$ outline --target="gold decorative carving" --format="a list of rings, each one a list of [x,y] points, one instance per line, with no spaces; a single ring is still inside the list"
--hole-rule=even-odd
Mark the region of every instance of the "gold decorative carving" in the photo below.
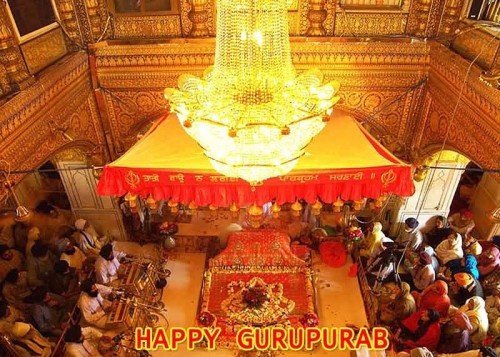
[[[188,0],[189,5],[190,4],[191,8],[188,14],[188,17],[191,22],[191,29],[189,33],[190,37],[205,37],[209,35],[209,31],[207,26],[207,22],[209,18],[207,6],[209,0]]]
[[[115,92],[106,92],[105,99],[107,114],[113,138],[114,147],[116,151],[114,154],[118,156],[135,143],[138,125],[146,126],[160,117],[167,112],[168,104],[164,99],[162,91],[138,91],[130,92],[117,91]]]
[[[78,79],[84,78],[88,73],[88,66],[86,54],[79,53],[72,56],[65,62],[65,66],[61,66],[48,71],[48,73],[44,73],[34,84],[18,94],[1,107],[0,116],[0,146],[7,143],[15,132],[23,126],[29,124],[33,114],[35,113],[39,114],[47,110],[50,104],[57,103],[56,97],[64,92]]]
[[[445,2],[446,3],[450,1],[434,0],[413,0],[411,3],[409,19],[408,20],[407,33],[413,35],[423,37],[436,37],[442,18],[444,18],[445,14],[443,14]],[[453,3],[456,0],[452,0]]]
[[[498,50],[500,42],[499,38],[494,39],[494,35],[481,29],[472,29],[469,27],[465,27],[460,34],[456,36],[451,45],[452,48],[458,53],[471,61],[477,57],[476,62],[479,66],[486,70],[489,70],[500,65],[500,51]]]
[[[76,17],[78,22],[78,26],[81,36],[82,40],[82,44],[84,47],[90,44],[95,42],[92,27],[87,10],[86,0],[72,0],[75,9]]]
[[[81,148],[85,153],[103,155],[102,150],[96,153],[96,147],[103,148],[104,139],[100,124],[95,100],[90,83],[87,55],[78,52],[67,59],[64,66],[59,66],[43,73],[39,80],[4,104],[0,111],[0,158],[12,163],[14,169],[32,169],[38,167],[56,153],[72,148]],[[52,135],[48,118],[58,127],[66,127],[71,130],[73,141],[68,140],[61,135]]]
[[[63,56],[67,53],[65,42],[61,28],[57,28],[40,36],[28,42],[21,45],[21,49],[23,53],[26,63],[31,74],[34,74]]]
[[[486,86],[480,79],[480,69],[476,67],[469,68],[469,62],[440,44],[433,43],[431,47],[431,60],[429,90],[425,97],[421,121],[419,119],[412,146],[417,153],[420,160],[440,150],[445,134],[449,130],[446,148],[460,152],[465,155],[483,168],[496,168],[500,159],[498,148],[500,141],[500,123],[498,119],[500,115],[500,98],[496,89]],[[457,115],[452,118],[457,102],[458,94],[468,72],[467,84],[462,94],[462,99],[456,111]]]
[[[14,38],[13,31],[10,22],[11,21],[6,9],[6,2],[1,1],[0,4],[0,63],[2,63],[5,69],[8,74],[9,82],[14,89],[20,88],[21,89],[32,83],[33,81],[28,72],[20,51]]]
[[[8,74],[4,66],[0,63],[0,97],[1,97],[9,93],[10,91],[10,87],[8,78]]]
[[[206,3],[201,7],[197,4],[197,10],[203,12],[200,17],[194,18],[204,24],[197,25],[203,28],[206,28],[207,33],[208,34],[196,37],[212,36],[215,36],[215,5],[214,0],[180,0],[180,19],[182,27],[181,30],[183,36],[191,36],[195,37],[192,33],[193,29],[193,19],[190,18],[194,15],[191,14],[193,9],[192,2],[194,1],[198,3]]]
[[[395,13],[349,13],[345,12],[336,12],[335,27],[335,34],[341,36],[362,36],[385,35],[403,34],[405,30],[407,18],[407,14]]]
[[[78,25],[76,17],[74,5],[72,0],[55,0],[55,4],[62,24],[69,38],[79,44],[82,40],[78,29]]]
[[[298,24],[295,20],[299,28],[296,32],[295,27],[290,26],[290,35],[306,35],[311,26],[310,12],[312,11],[319,10],[317,5],[312,3],[322,2],[318,0],[301,0],[298,5]],[[330,1],[326,0],[321,8],[326,12],[326,16],[322,22],[321,20],[321,27],[324,31],[323,35],[332,36],[334,33],[335,11],[335,1]],[[323,13],[313,13],[313,21],[319,21],[318,15],[323,16]],[[295,19],[297,13],[291,12],[289,14],[290,20]],[[312,7],[314,4],[314,10]]]
[[[323,24],[327,17],[327,12],[325,7],[326,3],[326,0],[309,0],[309,11],[307,17],[309,21],[309,27],[306,32],[306,35],[311,36],[322,36],[326,35],[326,31]]]
[[[85,0],[85,4],[87,9],[88,18],[90,22],[91,31],[93,36],[93,39],[97,41],[102,33],[101,25],[100,6],[97,0]]]
[[[439,29],[439,35],[449,35],[453,33],[457,29],[461,11],[464,4],[464,0],[448,0],[445,4],[443,11],[442,18]]]
[[[115,17],[115,37],[118,38],[128,39],[147,38],[181,37],[181,27],[179,15],[151,15],[149,16],[123,16]]]

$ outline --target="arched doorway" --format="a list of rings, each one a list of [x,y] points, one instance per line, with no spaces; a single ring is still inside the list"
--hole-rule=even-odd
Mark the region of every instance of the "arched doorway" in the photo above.
[[[491,212],[500,206],[500,197],[498,189],[500,183],[493,173],[483,173],[481,167],[459,152],[452,150],[442,150],[424,157],[420,162],[425,165],[439,167],[429,169],[422,173],[417,171],[415,185],[416,191],[414,195],[406,199],[394,199],[389,206],[387,216],[390,223],[402,222],[409,217],[417,217],[422,228],[434,216],[441,215],[447,217],[463,208],[468,208],[473,212],[476,225],[472,233],[478,239],[489,239],[493,236],[500,233],[500,223],[491,218]],[[397,224],[391,224],[390,235],[398,235],[401,226]]]
[[[430,168],[422,172],[417,170],[414,177],[415,191],[414,195],[405,199],[397,198],[393,199],[388,208],[388,214],[386,215],[392,224],[390,232],[391,236],[397,236],[402,226],[397,222],[402,222],[409,217],[416,217],[422,228],[432,217],[440,215],[448,217],[454,196],[463,173],[463,169],[470,163],[470,159],[455,151],[451,150],[444,150],[425,157],[421,160],[423,165],[439,168]]]
[[[117,240],[126,240],[126,234],[123,226],[121,211],[115,198],[99,196],[96,191],[97,179],[98,179],[96,171],[91,168],[92,163],[87,152],[78,148],[68,148],[53,155],[52,161],[55,167],[59,170],[59,174],[69,200],[74,219],[83,218],[91,222],[99,234],[105,235]]]

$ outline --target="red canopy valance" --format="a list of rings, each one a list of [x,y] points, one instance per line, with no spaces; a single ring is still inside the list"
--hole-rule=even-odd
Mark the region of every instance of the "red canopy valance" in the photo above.
[[[302,198],[311,203],[319,197],[323,202],[330,203],[340,197],[344,200],[357,200],[365,197],[376,198],[385,193],[392,193],[403,196],[409,196],[413,194],[412,168],[392,155],[379,143],[353,118],[341,112],[336,112],[325,128],[308,146],[306,155],[300,159],[295,169],[288,175],[269,179],[253,187],[244,180],[225,177],[216,172],[195,141],[185,133],[175,116],[171,115],[161,120],[140,140],[121,157],[105,167],[97,188],[99,195],[121,196],[129,192],[145,197],[151,195],[156,199],[170,199],[183,203],[194,201],[197,205],[204,206],[211,204],[221,207],[229,206],[233,202],[242,207],[254,203],[261,205],[275,198],[278,204],[295,201],[296,198]]]

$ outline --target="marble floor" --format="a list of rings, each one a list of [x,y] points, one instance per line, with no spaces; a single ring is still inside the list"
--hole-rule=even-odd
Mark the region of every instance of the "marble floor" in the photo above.
[[[320,318],[320,325],[327,327],[340,327],[348,325],[365,326],[367,323],[362,299],[358,284],[357,279],[348,276],[349,263],[340,268],[332,268],[323,264],[318,256],[314,256],[313,267],[316,277],[317,300],[318,314]],[[163,300],[167,308],[169,326],[184,327],[194,326],[200,289],[203,276],[205,260],[205,253],[175,253],[170,258],[167,265],[172,273],[168,286],[164,291]],[[142,247],[134,243],[119,243],[116,248],[137,255],[153,255],[155,250],[153,245],[146,245]],[[293,352],[277,353],[278,356],[292,355],[296,356],[317,355],[349,356],[350,352],[344,351],[327,352],[319,348],[311,352]],[[156,357],[174,354],[185,356],[203,356],[210,352],[201,349],[190,352],[183,348],[175,352],[167,351],[157,351],[151,353]],[[215,353],[219,356],[236,356],[238,351],[219,349]]]

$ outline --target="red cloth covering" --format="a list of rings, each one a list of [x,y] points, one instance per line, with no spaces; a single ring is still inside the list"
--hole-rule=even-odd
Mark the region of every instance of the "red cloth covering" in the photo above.
[[[323,262],[328,265],[334,267],[341,267],[346,263],[347,259],[347,254],[345,246],[342,242],[331,241],[321,242],[319,249],[320,255]]]
[[[409,340],[404,340],[404,345],[410,349],[421,347],[426,347],[431,351],[435,351],[439,342],[441,332],[439,323],[440,322],[436,321],[429,326],[425,334],[415,341]],[[415,333],[419,327],[418,322],[421,316],[426,310],[422,310],[414,313],[404,320],[402,321],[402,325],[406,327],[411,332]]]
[[[290,238],[286,233],[274,230],[268,230],[263,230],[236,232],[229,235],[227,247],[218,255],[209,261],[210,267],[219,266],[226,266],[230,267],[239,266],[304,266],[307,264],[293,253],[290,246]]]
[[[156,200],[171,199],[177,202],[188,204],[194,201],[199,207],[213,204],[219,207],[229,207],[233,202],[241,207],[253,204],[261,205],[274,199],[278,204],[295,201],[297,197],[305,199],[309,204],[315,202],[318,197],[324,202],[329,203],[336,201],[339,196],[344,200],[358,200],[366,197],[377,198],[382,194],[393,193],[402,196],[410,196],[415,192],[412,177],[412,167],[395,157],[379,143],[352,117],[339,111],[335,111],[333,118],[307,147],[308,155],[304,155],[289,174],[268,179],[253,186],[241,179],[226,177],[215,171],[199,145],[185,131],[175,116],[165,117],[156,122],[144,137],[119,158],[105,167],[96,189],[100,195],[121,196],[129,192],[145,197],[151,195]]]
[[[422,310],[429,309],[433,309],[439,312],[440,317],[447,317],[449,308],[451,304],[450,298],[447,294],[448,292],[448,288],[447,283],[441,280],[437,280],[423,291],[420,295],[420,299],[419,303],[418,308]]]
[[[296,175],[291,174],[286,176],[271,178],[265,181],[262,185],[253,187],[246,181],[239,179],[230,179],[221,175],[197,174],[192,174],[184,172],[174,172],[165,170],[106,166],[99,181],[97,189],[98,195],[119,196],[124,195],[129,192],[145,197],[152,195],[155,200],[168,199],[183,203],[189,203],[193,201],[200,206],[205,206],[213,204],[219,207],[228,207],[234,202],[239,206],[244,206],[255,203],[260,206],[275,199],[278,204],[295,201],[296,197],[300,197],[313,204],[319,196],[323,202],[330,203],[335,201],[339,196],[346,200],[358,200],[365,197],[376,198],[385,193],[393,193],[403,196],[411,196],[414,192],[411,167],[403,166],[350,169],[336,169],[328,173]],[[347,179],[359,173],[362,178],[358,180]],[[183,183],[170,181],[182,177]]]

